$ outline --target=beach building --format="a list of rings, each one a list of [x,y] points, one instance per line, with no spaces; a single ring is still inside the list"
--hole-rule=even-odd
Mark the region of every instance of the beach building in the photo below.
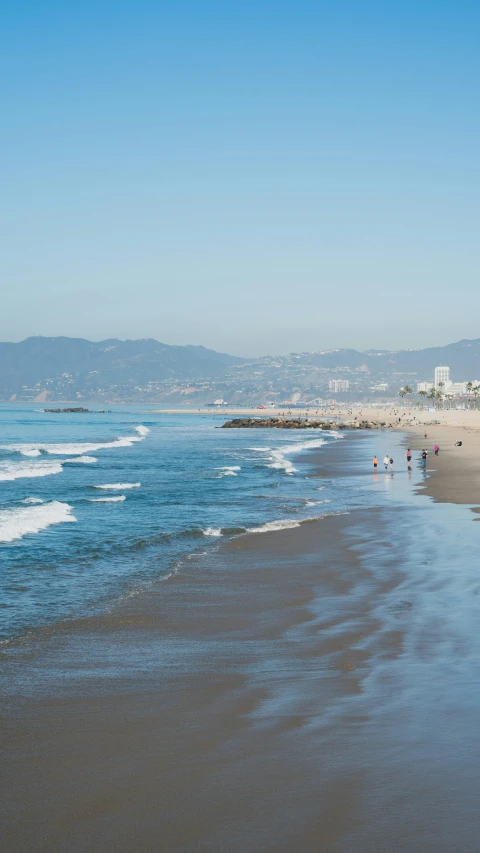
[[[349,391],[350,383],[348,380],[329,380],[329,391],[334,393],[345,392]]]
[[[417,382],[417,393],[424,392],[429,393],[432,389],[434,387],[432,382],[422,381],[421,382]]]
[[[444,384],[443,391],[446,395],[457,396],[463,396],[468,394],[467,386],[467,382],[456,382],[448,381]]]
[[[446,383],[450,381],[450,368],[447,366],[436,366],[434,374],[434,386],[437,390],[440,386],[440,385],[445,386]]]

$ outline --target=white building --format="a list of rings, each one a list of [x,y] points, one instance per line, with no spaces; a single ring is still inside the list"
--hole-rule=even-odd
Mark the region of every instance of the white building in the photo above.
[[[329,380],[329,391],[334,393],[345,392],[349,390],[350,383],[346,380]]]
[[[417,382],[417,393],[424,392],[428,393],[432,390],[433,386],[433,383],[429,382],[423,381],[421,382]]]
[[[435,368],[434,379],[434,386],[437,390],[440,386],[440,383],[444,387],[446,383],[450,381],[450,368],[446,366],[438,366]]]

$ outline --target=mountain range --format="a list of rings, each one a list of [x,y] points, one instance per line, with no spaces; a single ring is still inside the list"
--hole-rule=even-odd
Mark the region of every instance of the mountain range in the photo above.
[[[76,399],[131,402],[205,403],[220,395],[232,403],[248,405],[266,396],[275,401],[297,399],[302,401],[328,391],[328,379],[343,378],[350,380],[352,394],[364,395],[375,390],[375,383],[384,383],[394,394],[402,382],[413,384],[419,380],[432,380],[435,366],[442,364],[450,366],[452,379],[456,381],[478,380],[480,376],[480,339],[463,340],[441,347],[401,351],[371,350],[363,352],[348,348],[248,359],[236,357],[199,346],[172,346],[150,339],[125,341],[110,339],[98,342],[66,337],[31,337],[19,343],[0,343],[0,398],[4,400],[71,400]]]

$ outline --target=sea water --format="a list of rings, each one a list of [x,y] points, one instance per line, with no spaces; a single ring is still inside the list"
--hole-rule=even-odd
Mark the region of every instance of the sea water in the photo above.
[[[51,414],[34,405],[6,404],[0,407],[0,639],[4,640],[49,623],[101,611],[124,596],[174,572],[188,555],[210,549],[226,537],[240,535],[247,531],[264,532],[298,525],[304,520],[347,510],[354,505],[368,505],[372,498],[367,491],[316,478],[307,457],[313,448],[327,454],[332,442],[343,441],[339,432],[219,429],[226,418],[221,415],[166,415],[121,406],[104,413]]]

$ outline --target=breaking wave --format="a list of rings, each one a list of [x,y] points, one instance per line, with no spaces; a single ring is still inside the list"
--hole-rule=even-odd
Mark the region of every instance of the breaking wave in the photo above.
[[[96,485],[94,487],[95,489],[106,490],[121,490],[137,488],[141,486],[141,482],[135,483],[119,483]]]
[[[69,522],[76,522],[76,518],[72,514],[72,506],[58,501],[53,501],[44,504],[17,509],[0,510],[0,542],[7,543],[22,539],[25,535],[37,533],[53,525]]]
[[[230,476],[237,476],[237,472],[241,470],[241,466],[224,466],[216,468],[215,470],[220,471],[219,477]]]
[[[90,452],[106,449],[114,449],[131,446],[135,443],[143,440],[150,431],[149,428],[140,425],[134,428],[138,434],[121,437],[108,442],[65,443],[45,444],[41,443],[15,444],[1,445],[0,449],[12,452],[17,452],[22,455],[35,456],[45,453],[50,455],[65,456],[76,456],[80,457]]]
[[[249,450],[264,453],[267,461],[267,467],[279,470],[283,470],[286,475],[293,475],[297,470],[287,456],[293,453],[297,453],[307,449],[318,448],[325,444],[325,438],[319,438],[307,441],[297,442],[274,448],[270,447],[250,447]]]
[[[121,502],[126,500],[126,496],[124,495],[120,495],[118,496],[104,497],[87,499],[91,502]]]
[[[41,461],[33,463],[20,461],[14,463],[3,460],[0,464],[0,481],[11,481],[23,478],[30,478],[47,476],[57,474],[62,472],[62,464],[58,461]]]

